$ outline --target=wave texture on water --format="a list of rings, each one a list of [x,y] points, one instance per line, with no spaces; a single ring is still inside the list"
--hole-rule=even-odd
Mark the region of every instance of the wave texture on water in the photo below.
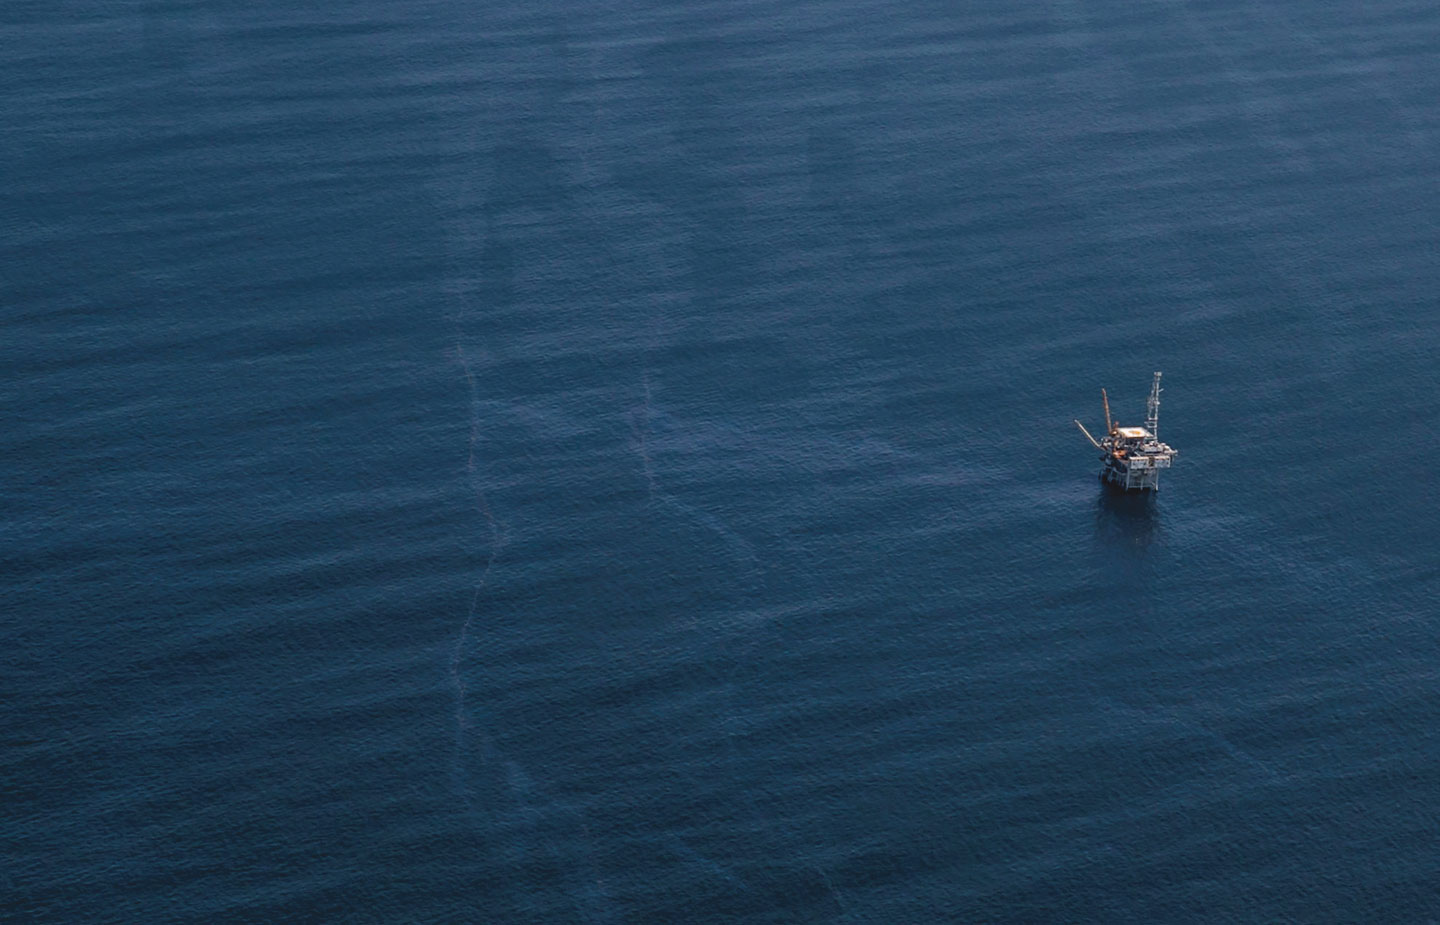
[[[1436,531],[1437,180],[1440,11],[1418,2],[1166,2],[711,4],[355,3],[314,11],[266,1],[229,11],[176,2],[97,7],[19,4],[1,14],[5,172],[3,505],[4,891],[10,913],[34,921],[1422,921],[1440,917],[1430,847],[1437,800]],[[1182,453],[1155,499],[1110,495],[1070,420],[1096,421],[1103,385],[1123,423],[1138,423],[1152,370],[1165,371],[1164,434]]]

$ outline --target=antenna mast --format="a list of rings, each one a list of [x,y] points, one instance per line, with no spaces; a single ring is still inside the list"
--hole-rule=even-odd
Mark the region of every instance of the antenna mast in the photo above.
[[[1160,404],[1161,380],[1161,372],[1155,371],[1152,389],[1147,406],[1147,428],[1154,440],[1158,442],[1158,417]]]

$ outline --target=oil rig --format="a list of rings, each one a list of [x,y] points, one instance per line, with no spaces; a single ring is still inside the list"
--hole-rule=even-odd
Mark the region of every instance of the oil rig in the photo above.
[[[1170,467],[1179,452],[1158,440],[1158,421],[1161,387],[1161,372],[1155,374],[1148,403],[1145,427],[1122,427],[1112,421],[1107,393],[1102,389],[1107,434],[1097,441],[1079,421],[1075,420],[1076,425],[1095,448],[1101,451],[1102,469],[1099,477],[1105,482],[1125,490],[1158,491],[1160,470]]]

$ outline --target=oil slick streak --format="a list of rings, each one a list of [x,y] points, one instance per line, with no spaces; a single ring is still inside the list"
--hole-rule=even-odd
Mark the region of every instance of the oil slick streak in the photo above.
[[[1167,725],[1181,730],[1197,738],[1209,741],[1237,763],[1253,770],[1270,783],[1282,783],[1284,778],[1273,766],[1240,747],[1220,733],[1198,721],[1186,718],[1177,708],[1161,708],[1147,710],[1119,702],[1109,697],[1099,697],[1098,702],[1108,712],[1123,714],[1141,723],[1156,725]]]
[[[480,481],[478,454],[480,436],[479,397],[473,369],[462,344],[457,341],[455,353],[467,383],[470,416],[467,463],[467,478],[475,507],[486,523],[489,535],[489,550],[486,562],[472,589],[467,613],[453,646],[448,667],[455,696],[456,754],[455,768],[456,784],[468,805],[473,798],[462,768],[466,736],[473,730],[467,711],[468,690],[461,668],[478,612],[481,596],[487,586],[505,541],[504,531],[494,515]],[[482,748],[482,761],[489,763],[494,746],[482,732],[479,737]]]

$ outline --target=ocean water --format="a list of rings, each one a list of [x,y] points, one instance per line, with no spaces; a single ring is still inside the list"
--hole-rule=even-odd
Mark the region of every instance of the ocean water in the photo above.
[[[640,2],[46,3],[13,0],[0,9],[0,318],[0,912],[35,922],[1415,922],[1440,920],[1440,409],[1440,108],[1440,7],[1415,0],[1082,0],[879,3]],[[1152,371],[1165,371],[1160,435],[1182,453],[1154,499],[1108,495],[1072,417],[1097,427],[1103,385],[1122,423],[1140,423]]]

